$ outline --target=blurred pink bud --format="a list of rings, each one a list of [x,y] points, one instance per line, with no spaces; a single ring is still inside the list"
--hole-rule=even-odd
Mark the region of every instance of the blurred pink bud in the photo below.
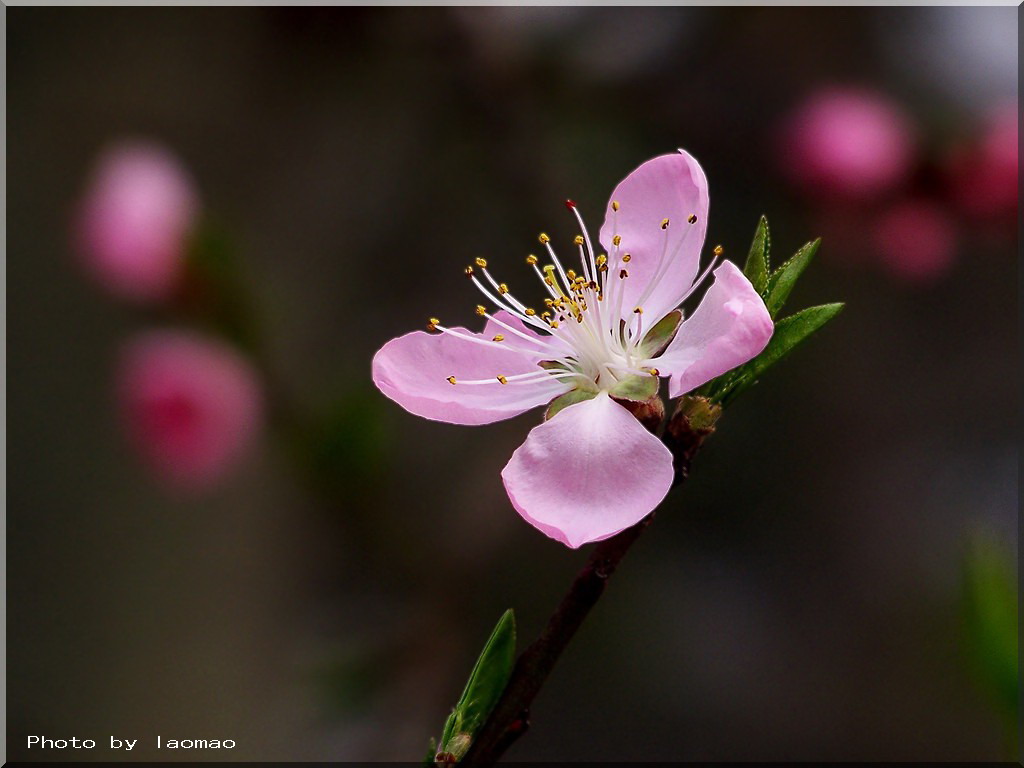
[[[179,279],[188,238],[196,219],[198,200],[191,178],[175,157],[163,147],[151,143],[127,142],[107,149],[100,157],[77,212],[74,235],[76,249],[87,269],[102,286],[118,297],[142,302],[165,300],[171,296]]]
[[[926,282],[936,279],[948,271],[954,261],[956,233],[948,212],[936,205],[926,201],[911,200],[900,203],[880,216],[873,234],[875,246],[886,267],[897,276],[913,282]]]
[[[1018,111],[1016,104],[1002,105],[990,114],[982,136],[972,147],[959,149],[954,155],[950,163],[954,199],[969,214],[988,217],[1016,213],[1018,198]]]
[[[250,364],[228,345],[189,332],[168,330],[147,332],[134,338],[123,349],[117,376],[117,394],[124,426],[130,440],[159,478],[171,487],[187,491],[201,491],[215,484],[236,464],[253,441],[262,423],[262,399],[258,379]]]
[[[913,132],[910,120],[898,105],[879,94],[856,90],[826,89],[811,96],[784,121],[781,128],[782,168],[794,182],[816,192],[849,199],[865,199],[891,188],[905,177],[913,154]]]

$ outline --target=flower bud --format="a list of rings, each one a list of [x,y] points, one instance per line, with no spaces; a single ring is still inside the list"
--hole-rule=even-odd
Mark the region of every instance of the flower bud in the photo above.
[[[151,331],[135,337],[123,348],[116,383],[119,409],[127,436],[144,461],[167,486],[184,491],[201,491],[215,484],[235,465],[252,443],[262,424],[262,399],[258,379],[250,364],[233,349],[220,342],[184,331]]]
[[[189,175],[171,153],[159,145],[133,142],[116,145],[101,155],[79,206],[74,225],[74,247],[84,267],[101,286],[117,297],[139,302],[164,301],[172,296],[181,275],[188,238],[194,226],[198,209],[197,195]]]

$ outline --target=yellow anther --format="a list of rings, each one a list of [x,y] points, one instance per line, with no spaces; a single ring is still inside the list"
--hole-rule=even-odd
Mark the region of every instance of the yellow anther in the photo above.
[[[477,305],[475,309],[476,314],[480,316],[486,315],[486,307],[482,305]]]
[[[627,263],[632,260],[631,259],[631,254],[628,253],[623,255],[622,259],[623,263]]]
[[[555,302],[550,298],[546,298],[542,301],[544,301],[545,306],[550,308],[550,307],[554,306]]]
[[[606,264],[602,264],[598,266],[598,271],[603,273],[608,271],[608,265]]]
[[[550,243],[550,238],[547,234],[542,232],[538,238],[540,243],[545,244]]]
[[[535,255],[530,254],[526,258],[526,263],[529,265],[535,265],[538,261]]]
[[[544,279],[544,283],[548,285],[553,287],[555,285],[554,284],[553,280],[549,277],[548,277]]]
[[[659,369],[653,367],[648,369],[648,372],[653,376],[658,376],[661,374],[660,373]]]
[[[440,319],[433,317],[429,319],[427,327],[430,331],[436,330],[436,326],[441,323]]]
[[[607,261],[607,255],[602,254],[597,256],[595,260],[597,265],[600,266],[604,265]]]
[[[456,385],[456,378],[454,375],[452,376],[447,377],[447,381],[452,385]]]
[[[499,382],[503,385],[507,384],[508,382],[506,377],[502,375],[499,375],[496,377]]]
[[[537,315],[535,310],[531,308],[527,308],[524,313],[528,316],[533,316]]]
[[[500,283],[498,287],[499,293],[503,295],[507,293],[509,289],[508,288],[507,284],[503,283]]]
[[[643,308],[639,306],[638,306],[634,308],[633,312],[636,314],[641,315],[643,312]]]
[[[618,211],[620,206],[618,202],[616,201],[612,201],[611,206],[613,210],[614,211]]]
[[[472,266],[467,266],[465,269],[465,273],[468,277],[472,278],[474,275],[474,270]]]
[[[552,313],[548,311],[545,311],[540,314],[541,319],[547,319],[551,317],[552,317]]]
[[[474,260],[477,267],[483,268],[487,268],[487,261],[484,259],[479,257]]]
[[[501,342],[503,341],[505,337],[501,334],[496,334],[492,339],[493,342]]]
[[[624,279],[628,277],[628,271],[624,269],[621,269],[619,275],[620,279]]]
[[[566,275],[570,281],[571,281],[575,280],[577,276],[573,269],[569,269],[566,273]]]
[[[621,236],[619,235],[615,235],[612,240],[613,244],[613,245],[618,246],[621,244]]]
[[[692,224],[696,223],[697,219],[697,218],[696,214],[692,214],[687,219],[688,223]]]
[[[551,329],[552,328],[558,328],[560,323],[556,320],[552,320],[550,324]]]
[[[720,245],[716,245],[713,250],[713,254],[716,256],[721,256],[724,251],[723,247]]]
[[[580,246],[584,245],[584,239],[581,235],[577,235],[574,239],[574,243],[575,245]]]
[[[661,227],[663,230],[668,228],[670,223],[670,221],[668,218],[664,218],[661,223]]]

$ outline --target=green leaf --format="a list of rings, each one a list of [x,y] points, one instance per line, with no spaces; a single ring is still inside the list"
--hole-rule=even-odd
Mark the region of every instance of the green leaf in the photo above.
[[[765,301],[771,317],[774,318],[785,303],[797,280],[817,253],[821,240],[818,238],[799,249],[796,254],[772,273],[768,281],[765,297]]]
[[[673,339],[681,322],[683,316],[681,310],[676,309],[669,313],[657,323],[647,332],[638,348],[638,353],[642,358],[649,359],[660,355]]]
[[[639,402],[647,400],[657,394],[659,387],[659,378],[655,375],[630,375],[620,381],[609,390],[609,395],[616,399],[627,400]]]
[[[762,374],[837,315],[843,309],[844,303],[834,303],[804,309],[776,323],[771,339],[765,349],[756,357],[733,372],[724,387],[714,393],[713,398],[724,404],[752,385]]]
[[[484,723],[507,685],[515,660],[515,625],[514,612],[510,609],[505,612],[494,629],[472,671],[469,679],[456,707],[449,717],[442,735],[440,751],[452,754],[457,761],[464,756],[477,732]]]
[[[598,392],[594,390],[581,388],[577,388],[560,396],[552,401],[549,405],[545,414],[545,420],[549,420],[563,409],[571,405],[589,400],[597,396]]]
[[[428,743],[428,749],[426,754],[420,764],[426,768],[432,768],[435,764],[435,759],[437,752],[437,741],[432,737]]]
[[[964,565],[964,612],[969,652],[974,669],[983,683],[1015,724],[1018,704],[1018,633],[1017,590],[1012,554],[988,535],[974,535]]]
[[[760,296],[765,297],[769,279],[769,270],[770,234],[766,216],[761,216],[743,271]]]

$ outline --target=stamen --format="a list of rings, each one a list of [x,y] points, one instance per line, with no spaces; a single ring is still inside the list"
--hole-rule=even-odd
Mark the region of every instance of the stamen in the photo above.
[[[479,257],[474,260],[477,267],[483,268],[487,268],[487,261],[484,259]]]
[[[428,322],[427,329],[431,331],[437,330],[437,326],[441,321],[437,318],[430,318]]]
[[[456,383],[456,378],[453,374],[452,376],[447,377],[447,381],[452,385],[454,386]]]
[[[504,335],[500,334],[496,334],[492,339],[492,341],[496,342],[500,342],[504,341]]]

